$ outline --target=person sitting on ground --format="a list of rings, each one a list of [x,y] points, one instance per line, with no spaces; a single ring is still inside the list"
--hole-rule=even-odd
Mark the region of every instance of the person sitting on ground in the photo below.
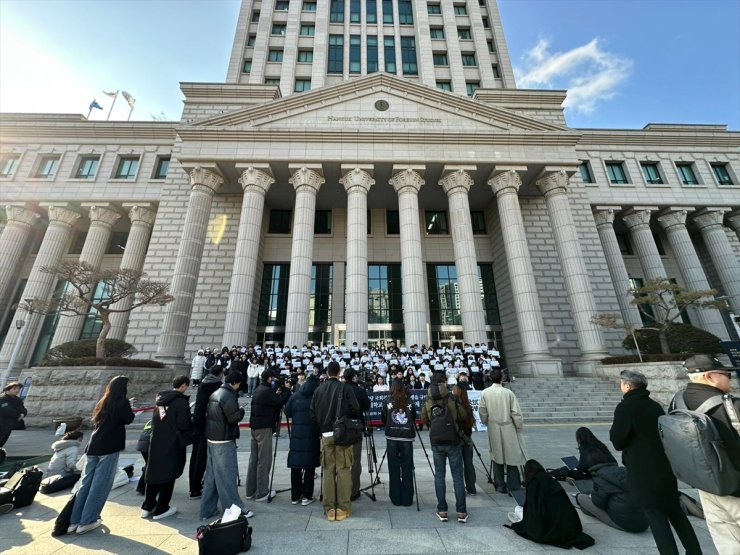
[[[71,488],[79,480],[81,473],[77,466],[82,444],[83,432],[76,430],[65,433],[62,438],[51,445],[53,455],[44,473],[45,477],[40,486],[40,493],[49,494]]]
[[[526,498],[523,509],[523,518],[518,522],[510,515],[511,525],[505,525],[513,530],[519,535],[537,543],[548,544],[563,548],[575,547],[582,550],[595,544],[594,539],[583,532],[580,519],[567,494],[556,480],[550,476],[538,461],[531,459],[524,464],[524,478],[526,489]]]

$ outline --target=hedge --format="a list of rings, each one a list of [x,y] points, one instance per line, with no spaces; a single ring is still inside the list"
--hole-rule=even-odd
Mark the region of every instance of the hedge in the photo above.
[[[688,324],[671,324],[666,331],[666,335],[673,359],[677,358],[675,354],[695,353],[714,354],[722,352],[722,344],[719,338],[706,331]],[[658,330],[642,328],[635,331],[641,354],[662,354],[660,344]],[[628,335],[623,341],[623,346],[632,351],[636,350],[632,336]]]
[[[48,361],[61,360],[76,358],[95,357],[97,341],[96,339],[83,340],[68,342],[52,348],[46,353],[44,362]],[[104,344],[106,355],[113,358],[127,358],[137,353],[137,349],[132,345],[124,341],[116,339],[106,339]]]
[[[40,366],[47,367],[72,366],[106,366],[156,368],[163,368],[166,366],[162,362],[146,359],[133,359],[117,357],[111,357],[99,359],[94,357],[80,357],[50,360],[45,360],[40,363]]]

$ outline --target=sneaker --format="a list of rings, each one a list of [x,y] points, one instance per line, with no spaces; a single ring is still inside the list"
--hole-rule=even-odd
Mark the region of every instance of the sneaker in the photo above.
[[[333,509],[329,509],[326,514],[328,522],[329,521],[335,521],[336,519],[335,510]]]
[[[356,501],[357,500],[361,497],[361,493],[359,492],[351,496],[350,500],[352,501]]]
[[[507,514],[508,520],[512,523],[517,523],[521,521],[521,520],[515,512],[510,512]]]
[[[256,493],[254,494],[245,496],[245,499],[248,500],[254,500],[256,495]]]
[[[144,519],[151,517],[153,512],[151,511],[146,510],[142,509],[140,515],[141,518]]]
[[[79,526],[78,524],[71,524],[68,528],[67,530],[67,534],[71,534],[75,533]]]
[[[467,495],[474,496],[478,495],[477,494],[477,491],[467,491]]]
[[[468,515],[469,516],[467,512],[463,513],[457,513],[457,519],[458,523],[466,523],[468,519]]]
[[[191,500],[196,500],[201,498],[202,496],[202,492],[198,492],[194,493],[190,493],[189,498]]]
[[[251,518],[254,516],[254,512],[253,511],[246,508],[243,508],[241,512],[242,515],[246,518]]]
[[[0,515],[5,514],[11,512],[14,508],[13,503],[8,503],[4,504],[0,504]]]
[[[177,508],[173,506],[172,506],[166,511],[158,515],[153,516],[153,520],[161,520],[171,516],[177,513]]]
[[[79,525],[76,530],[76,535],[81,535],[91,531],[101,526],[103,522],[99,519],[92,523],[84,525]]]
[[[303,498],[301,502],[302,507],[303,506],[307,506],[314,502],[316,498],[312,497],[310,498]]]
[[[349,517],[349,512],[338,508],[335,512],[335,520],[338,521],[342,521]]]
[[[301,503],[301,500],[299,499],[295,500],[291,500],[291,504],[293,505],[297,505]]]
[[[257,502],[269,501],[270,499],[274,498],[277,494],[275,490],[272,490],[265,495],[256,499]]]
[[[441,522],[448,522],[448,513],[446,512],[442,512],[438,511],[437,513],[436,511],[436,516],[438,517]]]

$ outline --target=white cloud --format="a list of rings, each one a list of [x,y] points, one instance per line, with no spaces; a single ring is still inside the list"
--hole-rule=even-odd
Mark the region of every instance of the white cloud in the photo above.
[[[550,53],[549,43],[542,38],[537,44],[523,55],[521,66],[515,68],[517,85],[521,88],[558,88],[567,89],[568,95],[564,103],[565,108],[588,114],[592,113],[600,102],[612,98],[621,84],[629,77],[633,64],[631,60],[620,57],[601,48],[597,38],[586,44],[564,52]]]

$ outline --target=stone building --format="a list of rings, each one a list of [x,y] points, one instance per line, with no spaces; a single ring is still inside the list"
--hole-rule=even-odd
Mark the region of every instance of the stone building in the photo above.
[[[625,293],[631,284],[664,275],[690,288],[716,287],[733,312],[690,312],[686,319],[724,339],[738,337],[730,316],[740,313],[740,134],[721,125],[650,124],[637,130],[568,128],[562,106],[566,91],[517,90],[495,1],[347,0],[243,0],[226,83],[180,83],[185,105],[179,122],[90,121],[78,115],[0,114],[0,204],[6,206],[0,241],[0,367],[5,367],[20,336],[14,322],[28,319],[17,365],[35,364],[51,345],[98,334],[97,319],[27,315],[14,309],[20,299],[58,295],[64,286],[38,270],[64,259],[81,259],[95,266],[140,268],[153,278],[168,280],[176,300],[166,307],[146,307],[116,321],[110,336],[128,340],[144,355],[175,365],[189,359],[199,347],[253,343],[395,342],[407,345],[494,342],[521,374],[592,373],[595,361],[621,349],[619,334],[603,332],[590,322],[596,312],[620,312],[625,321],[640,325],[640,316]]]

